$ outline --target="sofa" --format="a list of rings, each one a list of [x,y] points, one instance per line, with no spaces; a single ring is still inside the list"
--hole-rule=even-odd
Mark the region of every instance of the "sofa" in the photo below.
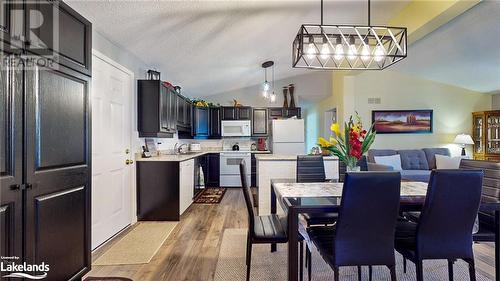
[[[402,179],[412,181],[428,182],[430,175],[432,169],[436,169],[436,161],[435,156],[436,154],[441,155],[450,156],[450,152],[448,148],[426,148],[422,149],[401,150],[381,149],[369,149],[367,157],[367,167],[369,171],[389,171],[393,170],[393,167],[375,163],[375,156],[387,156],[400,155],[401,159],[401,166],[402,170],[400,171]]]

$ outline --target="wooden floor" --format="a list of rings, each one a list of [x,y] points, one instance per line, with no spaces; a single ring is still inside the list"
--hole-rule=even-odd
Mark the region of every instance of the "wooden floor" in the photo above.
[[[183,281],[209,281],[213,280],[223,233],[226,228],[247,228],[247,218],[242,191],[238,189],[228,189],[221,203],[217,205],[211,205],[193,204],[182,217],[180,222],[153,259],[149,264],[139,265],[109,266],[93,266],[92,271],[86,276],[111,277],[126,277],[136,280],[145,280],[158,281],[162,280]],[[483,243],[474,245],[476,260],[476,270],[492,280],[494,271],[494,250],[491,243]],[[94,260],[101,254],[130,230],[132,226],[93,254]]]

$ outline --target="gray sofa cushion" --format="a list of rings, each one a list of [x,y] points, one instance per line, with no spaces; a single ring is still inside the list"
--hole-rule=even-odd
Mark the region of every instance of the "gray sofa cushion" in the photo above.
[[[436,160],[435,155],[442,155],[449,156],[451,155],[449,149],[447,148],[425,148],[421,150],[423,150],[426,156],[429,167],[429,169],[436,169]]]
[[[402,169],[405,170],[429,170],[429,167],[425,153],[421,150],[400,150],[399,149],[398,154],[400,154],[401,158]]]
[[[429,170],[404,170],[400,171],[402,179],[411,181],[428,182],[430,177],[431,171]]]
[[[377,156],[390,156],[398,154],[396,150],[384,149],[370,149],[368,152],[368,162],[375,163],[375,161],[374,157]]]

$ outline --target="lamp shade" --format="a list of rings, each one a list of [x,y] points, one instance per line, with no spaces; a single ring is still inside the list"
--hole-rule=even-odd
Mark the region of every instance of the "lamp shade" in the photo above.
[[[474,144],[474,142],[471,136],[467,134],[460,134],[456,136],[454,140],[454,143],[464,145],[469,145]]]

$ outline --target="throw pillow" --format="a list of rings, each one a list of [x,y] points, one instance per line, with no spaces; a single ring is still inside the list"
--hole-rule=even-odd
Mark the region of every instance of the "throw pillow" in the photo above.
[[[435,154],[436,162],[436,169],[459,169],[461,159],[463,158],[459,157],[453,157],[442,155]]]
[[[401,163],[401,159],[400,155],[392,155],[390,156],[375,156],[374,159],[376,164],[387,165],[385,166],[390,166],[396,171],[400,171],[402,170]]]

